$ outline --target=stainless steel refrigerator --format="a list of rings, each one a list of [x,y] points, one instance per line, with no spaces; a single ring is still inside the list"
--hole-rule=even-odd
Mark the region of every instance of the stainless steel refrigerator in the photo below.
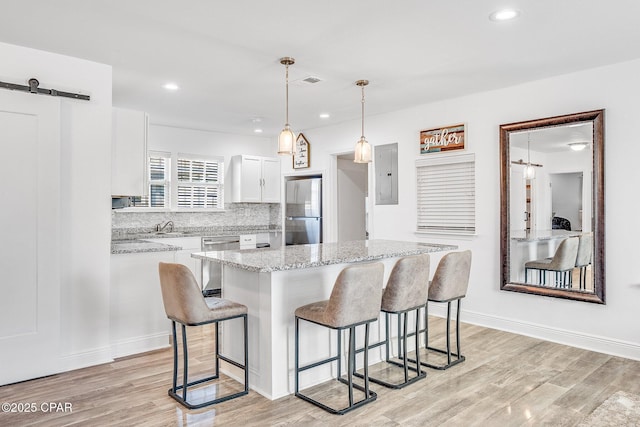
[[[321,202],[322,194],[322,178],[308,178],[287,181],[286,185],[285,226],[285,239],[286,245],[317,243],[322,243],[322,206]]]

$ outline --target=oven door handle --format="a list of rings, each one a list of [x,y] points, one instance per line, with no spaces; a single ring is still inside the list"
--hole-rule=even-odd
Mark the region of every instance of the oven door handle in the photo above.
[[[239,243],[240,241],[239,239],[229,240],[217,240],[211,239],[213,240],[207,240],[203,239],[202,241],[202,245],[208,245],[206,246],[213,245],[225,244],[234,243]]]

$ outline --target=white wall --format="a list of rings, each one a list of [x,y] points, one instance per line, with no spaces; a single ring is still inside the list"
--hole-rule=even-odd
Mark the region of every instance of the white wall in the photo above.
[[[640,198],[633,196],[640,174],[637,161],[640,157],[640,145],[635,142],[637,119],[640,115],[640,85],[636,82],[640,71],[640,59],[488,92],[423,105],[366,119],[367,139],[374,145],[399,142],[399,205],[373,206],[372,238],[412,240],[453,243],[473,250],[472,276],[467,297],[463,303],[464,321],[480,324],[610,353],[640,359],[640,324],[637,320],[637,304],[640,299],[640,271],[632,267],[637,261],[640,232],[632,215],[640,210]],[[601,305],[504,291],[500,291],[500,183],[499,124],[592,110],[605,108],[606,228],[606,305]],[[416,215],[415,161],[419,156],[419,130],[461,122],[467,123],[468,150],[476,154],[476,206],[477,236],[470,238],[442,236],[422,236],[414,234]],[[303,130],[313,147],[315,171],[326,171],[327,198],[334,197],[335,173],[330,154],[351,150],[358,136],[356,123],[352,122],[326,128]],[[376,83],[372,81],[369,87],[374,92]],[[290,169],[283,165],[285,174]]]
[[[253,155],[269,157],[276,157],[277,149],[276,139],[271,138],[237,135],[226,133],[189,129],[153,124],[153,117],[150,117],[151,125],[149,126],[148,149],[152,150],[221,156],[225,156],[225,185],[230,182],[230,170],[231,156],[241,154]],[[224,198],[230,201],[230,196]],[[230,195],[230,191],[225,193]]]
[[[0,43],[0,55],[2,59],[1,80],[24,84],[32,77],[37,77],[41,87],[89,94],[92,98],[89,102],[61,98],[61,217],[62,242],[60,250],[62,262],[61,271],[61,301],[52,301],[53,304],[61,304],[61,350],[66,359],[66,369],[73,369],[110,360],[109,337],[109,293],[111,134],[112,68],[106,65],[27,48]]]

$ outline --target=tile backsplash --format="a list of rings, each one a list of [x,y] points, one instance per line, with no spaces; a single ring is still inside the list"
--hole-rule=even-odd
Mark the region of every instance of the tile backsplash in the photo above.
[[[280,204],[252,203],[230,203],[225,205],[225,212],[182,212],[178,211],[164,212],[137,212],[130,210],[112,210],[112,236],[117,236],[154,231],[156,224],[163,223],[170,220],[174,222],[174,229],[178,230],[223,229],[228,229],[254,227],[260,229],[273,229],[277,230],[281,228]]]

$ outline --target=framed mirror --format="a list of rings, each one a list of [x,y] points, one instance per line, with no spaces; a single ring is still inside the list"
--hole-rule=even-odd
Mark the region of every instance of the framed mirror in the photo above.
[[[605,304],[604,183],[604,110],[592,111],[501,125],[500,130],[501,174],[501,289],[511,291]]]

